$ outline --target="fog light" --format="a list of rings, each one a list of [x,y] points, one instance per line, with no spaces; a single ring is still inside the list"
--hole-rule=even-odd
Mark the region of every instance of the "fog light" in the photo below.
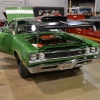
[[[88,60],[88,63],[92,62],[92,60]]]
[[[42,69],[42,67],[40,67],[39,66],[38,71],[41,71]]]

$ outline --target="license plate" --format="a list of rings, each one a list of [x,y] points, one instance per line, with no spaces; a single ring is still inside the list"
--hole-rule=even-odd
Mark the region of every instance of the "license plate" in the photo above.
[[[60,70],[69,69],[73,68],[74,66],[74,64],[61,64],[60,66],[59,64]]]

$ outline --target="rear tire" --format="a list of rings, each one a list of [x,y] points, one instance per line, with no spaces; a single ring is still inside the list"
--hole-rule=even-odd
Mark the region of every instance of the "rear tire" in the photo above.
[[[27,78],[30,77],[30,73],[28,69],[23,65],[18,56],[16,56],[17,66],[19,75],[23,78]]]

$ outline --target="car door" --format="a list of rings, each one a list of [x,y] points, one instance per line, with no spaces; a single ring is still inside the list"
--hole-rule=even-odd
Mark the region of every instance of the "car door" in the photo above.
[[[9,27],[8,29],[10,30],[6,30],[6,27],[3,31],[2,33],[1,31],[0,38],[0,51],[5,53],[10,54],[12,53],[12,40],[15,34],[16,21],[14,20],[10,22]]]

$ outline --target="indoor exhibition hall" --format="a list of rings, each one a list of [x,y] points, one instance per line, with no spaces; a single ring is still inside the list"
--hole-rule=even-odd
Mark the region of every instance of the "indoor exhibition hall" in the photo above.
[[[100,95],[99,97],[100,91],[100,0],[38,0],[0,0],[0,100],[100,100]]]

